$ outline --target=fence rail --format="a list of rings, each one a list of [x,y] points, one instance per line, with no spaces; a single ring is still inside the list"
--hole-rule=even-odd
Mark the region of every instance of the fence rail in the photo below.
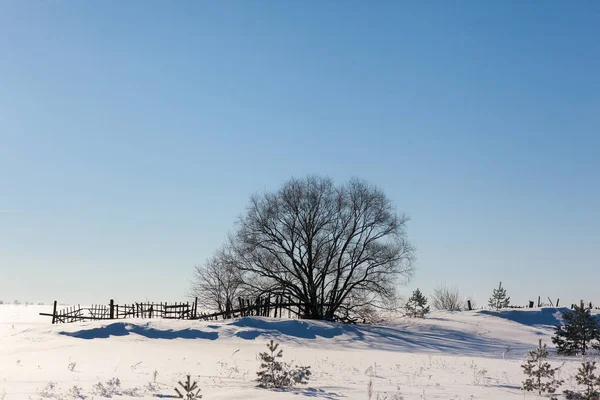
[[[177,302],[173,303],[163,302],[148,302],[125,304],[117,304],[111,299],[108,305],[93,305],[88,307],[74,306],[58,310],[55,300],[52,313],[42,313],[38,315],[52,317],[52,324],[99,320],[114,320],[132,318],[152,318],[194,320],[208,320],[228,319],[247,316],[259,316],[279,318],[285,317],[290,318],[302,318],[307,308],[306,304],[292,301],[291,298],[277,295],[273,297],[269,296],[260,297],[254,300],[239,298],[236,309],[231,303],[227,304],[224,311],[208,313],[198,311],[198,298],[193,302]],[[508,306],[512,308],[534,308],[534,302],[530,301],[527,306]],[[538,297],[538,307],[545,306]],[[326,307],[330,304],[319,304],[318,307]],[[472,310],[471,304],[468,300],[468,309]],[[593,304],[589,302],[589,308],[593,308]],[[555,303],[558,308],[559,300]],[[580,306],[584,306],[583,300]]]
[[[281,296],[272,297],[267,296],[258,298],[253,301],[246,299],[238,298],[238,305],[235,309],[231,303],[227,304],[225,311],[209,313],[198,311],[198,298],[193,302],[178,302],[174,303],[160,302],[149,302],[126,304],[117,304],[111,299],[108,305],[93,305],[88,307],[74,306],[62,309],[57,309],[57,301],[54,301],[52,313],[42,313],[38,315],[52,317],[52,324],[99,320],[113,320],[131,318],[151,318],[197,320],[208,320],[229,319],[237,317],[250,316],[301,318],[306,305]],[[328,305],[324,304],[320,307]]]

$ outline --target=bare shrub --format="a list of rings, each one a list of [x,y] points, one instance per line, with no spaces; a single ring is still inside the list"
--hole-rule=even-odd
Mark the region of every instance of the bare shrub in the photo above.
[[[118,378],[113,378],[105,383],[99,382],[93,386],[92,393],[99,396],[104,397],[110,398],[114,395],[120,394],[120,387],[121,383]]]
[[[104,383],[100,382],[94,385],[93,388],[92,393],[99,396],[103,397],[110,398],[114,396],[121,396],[138,397],[140,396],[140,392],[139,388],[123,389],[120,382],[119,378],[112,378]]]
[[[242,294],[243,283],[240,272],[226,248],[222,248],[204,264],[195,266],[194,275],[189,293],[191,297],[197,297],[204,306],[223,312],[237,300]]]
[[[58,396],[59,395],[56,382],[51,381],[41,390],[38,393],[41,398],[48,399],[54,398]]]
[[[338,307],[335,318],[337,321],[345,323],[362,323],[373,324],[385,322],[386,318],[385,313],[389,312],[397,311],[399,307],[393,299],[384,303],[379,302],[374,299],[374,295],[364,291],[358,291],[349,294],[345,302]]]
[[[72,387],[71,388],[68,393],[70,397],[77,399],[84,399],[87,397],[83,394],[83,390],[80,386],[76,386],[76,385]]]
[[[465,308],[465,303],[459,293],[458,288],[449,288],[444,285],[438,287],[434,289],[434,293],[431,297],[433,307],[438,310],[459,311]]]

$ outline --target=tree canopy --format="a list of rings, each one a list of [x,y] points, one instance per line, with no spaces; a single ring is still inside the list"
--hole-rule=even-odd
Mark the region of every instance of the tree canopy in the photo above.
[[[408,218],[402,214],[397,214],[391,202],[379,188],[355,178],[337,187],[330,178],[311,176],[303,179],[291,179],[275,192],[267,192],[252,196],[245,212],[239,219],[235,229],[224,246],[228,249],[219,253],[224,264],[235,267],[247,291],[254,294],[275,293],[290,297],[304,305],[304,317],[318,319],[331,319],[342,318],[363,307],[375,307],[395,299],[397,285],[401,279],[408,280],[413,272],[414,249],[407,240],[405,228]]]

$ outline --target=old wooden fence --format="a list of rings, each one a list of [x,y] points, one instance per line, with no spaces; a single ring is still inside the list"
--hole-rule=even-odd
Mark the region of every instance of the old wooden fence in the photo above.
[[[153,318],[199,320],[208,320],[227,319],[245,316],[257,316],[299,318],[305,306],[301,304],[279,296],[273,298],[269,296],[257,298],[253,301],[239,298],[237,307],[227,303],[226,310],[212,313],[198,311],[198,298],[193,302],[178,302],[174,303],[160,302],[150,302],[126,304],[117,304],[111,299],[108,305],[93,305],[89,307],[73,306],[62,309],[57,309],[57,301],[54,301],[52,313],[42,313],[38,315],[52,317],[52,323],[68,323],[81,321],[102,320],[113,320],[131,318]]]

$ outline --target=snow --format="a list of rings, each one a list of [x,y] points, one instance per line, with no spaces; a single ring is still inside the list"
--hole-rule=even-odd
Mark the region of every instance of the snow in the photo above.
[[[519,309],[497,310],[499,311],[491,310],[492,311],[485,310],[479,311],[480,313],[499,317],[521,324],[532,326],[548,326],[553,327],[562,322],[562,313],[569,311],[569,308],[555,308],[545,307],[540,309]]]
[[[372,380],[375,399],[378,392],[381,399],[401,393],[404,399],[536,399],[536,395],[519,390],[523,378],[521,366],[528,350],[535,348],[540,338],[551,348],[552,327],[560,317],[559,309],[510,310],[461,312],[433,312],[425,319],[400,319],[387,325],[342,325],[329,322],[248,317],[233,320],[204,322],[153,319],[149,320],[136,319],[86,322],[52,325],[49,317],[38,316],[38,312],[49,312],[49,306],[0,305],[0,399],[74,398],[67,393],[75,385],[81,387],[83,395],[98,399],[93,393],[94,385],[115,378],[121,379],[121,389],[137,389],[138,398],[153,399],[173,396],[175,385],[188,374],[199,383],[204,399],[367,399],[367,384]],[[287,361],[312,367],[313,377],[307,386],[288,391],[269,391],[257,388],[254,380],[259,363],[257,357],[271,338],[280,343]],[[582,359],[552,356],[551,364],[561,366],[558,377],[567,380],[561,390],[574,387],[571,378]],[[54,389],[46,388],[50,381],[55,383]]]

